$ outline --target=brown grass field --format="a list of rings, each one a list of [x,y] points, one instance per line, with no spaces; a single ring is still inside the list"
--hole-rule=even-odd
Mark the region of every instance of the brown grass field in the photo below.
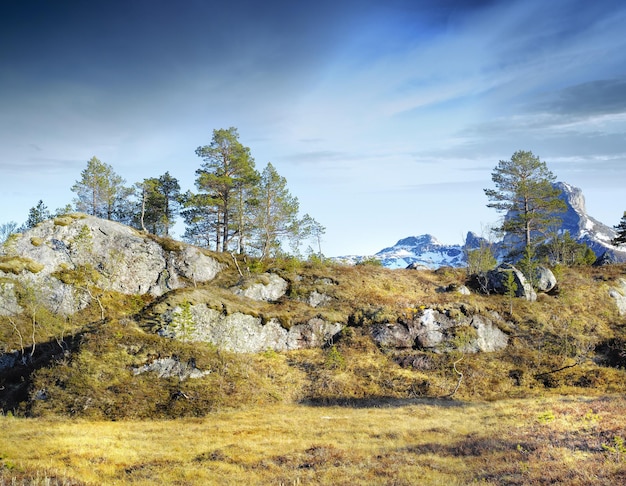
[[[469,484],[516,485],[566,484],[571,485],[626,485],[626,401],[622,396],[590,397],[548,397],[478,402],[424,399],[360,402],[345,406],[312,406],[305,404],[282,404],[218,411],[203,418],[154,421],[95,421],[54,418],[27,419],[0,416],[0,485],[160,484],[191,485],[234,485],[243,484],[302,485],[306,484],[361,485]]]

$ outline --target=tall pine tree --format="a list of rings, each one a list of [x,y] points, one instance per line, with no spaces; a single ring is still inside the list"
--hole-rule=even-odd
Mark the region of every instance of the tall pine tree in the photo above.
[[[239,135],[236,128],[214,130],[211,144],[197,148],[195,153],[205,161],[197,172],[196,186],[200,192],[205,194],[209,197],[204,201],[213,206],[216,251],[229,251],[231,237],[235,234],[240,235],[240,242],[245,229],[242,224],[242,219],[238,217],[238,211],[243,211],[246,202],[241,200],[248,198],[248,189],[253,187],[258,177],[249,148],[242,145],[238,139]],[[241,241],[238,246],[242,247]]]
[[[266,258],[280,251],[283,239],[298,234],[298,216],[299,204],[297,198],[293,197],[287,188],[287,182],[285,178],[280,176],[272,164],[268,163],[261,175],[258,191],[258,202],[255,219],[257,227],[256,247],[260,254],[261,258]]]
[[[485,193],[491,202],[487,206],[508,214],[501,225],[496,229],[502,232],[518,236],[523,244],[524,248],[524,254],[532,254],[534,237],[539,233],[544,233],[559,222],[558,213],[565,211],[566,205],[560,198],[561,191],[552,184],[556,178],[547,167],[546,163],[542,161],[530,151],[516,151],[510,160],[500,160],[498,164],[492,173],[492,179],[497,189],[484,189]]]

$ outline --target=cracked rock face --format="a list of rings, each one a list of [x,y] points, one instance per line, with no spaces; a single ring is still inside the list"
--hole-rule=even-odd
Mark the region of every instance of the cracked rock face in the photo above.
[[[372,337],[381,346],[386,348],[407,349],[414,348],[438,352],[455,349],[470,353],[483,352],[494,352],[505,348],[508,343],[508,336],[497,327],[491,319],[480,315],[464,316],[453,318],[437,310],[431,309],[424,309],[416,318],[402,322],[376,324],[372,329]],[[462,343],[457,343],[457,333],[464,329],[469,337]]]
[[[343,329],[343,325],[339,323],[330,323],[320,318],[312,318],[305,322],[296,324],[287,329],[283,328],[278,320],[273,318],[264,323],[262,318],[238,312],[226,315],[202,303],[189,306],[193,321],[184,332],[176,324],[177,315],[181,314],[181,307],[176,307],[160,316],[165,324],[159,333],[163,336],[191,341],[212,343],[222,349],[233,352],[252,353],[268,350],[282,351],[317,347],[321,347],[328,342]]]
[[[276,274],[268,273],[259,276],[256,281],[244,287],[238,288],[234,288],[233,291],[236,295],[244,296],[253,300],[262,301],[275,301],[284,296],[288,288],[288,282]]]
[[[87,215],[72,215],[44,222],[20,235],[3,248],[0,254],[4,256],[18,255],[37,264],[38,272],[23,271],[16,275],[0,274],[17,283],[36,288],[44,304],[53,311],[68,315],[82,308],[88,301],[89,297],[76,281],[76,275],[83,269],[88,268],[89,285],[126,294],[148,294],[159,296],[170,290],[184,287],[192,283],[204,282],[213,279],[223,267],[220,263],[197,248],[180,243],[173,249],[167,249],[159,241],[125,225]]]

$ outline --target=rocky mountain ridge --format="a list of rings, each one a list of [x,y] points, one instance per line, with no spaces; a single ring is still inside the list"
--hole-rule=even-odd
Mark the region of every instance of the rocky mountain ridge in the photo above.
[[[430,234],[411,236],[401,239],[394,245],[383,249],[371,256],[354,256],[338,257],[337,261],[352,264],[360,263],[368,259],[378,259],[385,268],[414,268],[435,269],[446,266],[459,268],[466,266],[466,251],[479,247],[488,241],[469,231],[463,244],[443,244]],[[566,203],[566,212],[560,215],[563,223],[556,230],[558,234],[568,233],[573,239],[590,247],[598,258],[602,257],[615,262],[626,262],[626,250],[612,245],[611,241],[616,234],[613,228],[604,224],[587,214],[584,196],[581,189],[562,182],[556,182],[554,186],[561,190],[561,199]],[[513,247],[519,244],[511,236],[506,236],[503,240],[492,243],[494,253],[501,258]]]

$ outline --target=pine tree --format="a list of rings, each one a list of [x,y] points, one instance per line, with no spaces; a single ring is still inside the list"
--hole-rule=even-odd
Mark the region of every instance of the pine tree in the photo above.
[[[612,240],[612,244],[616,246],[623,245],[621,244],[626,244],[626,212],[625,210],[619,224],[613,227],[616,229],[617,233],[616,237]]]
[[[71,190],[77,194],[75,202],[77,210],[96,216],[104,218],[121,220],[125,218],[126,212],[118,210],[122,207],[120,203],[128,197],[130,190],[124,187],[125,180],[113,171],[112,167],[93,156],[88,162],[86,167],[81,173],[81,179],[72,186]]]
[[[39,200],[38,204],[30,209],[29,212],[28,218],[25,224],[25,228],[33,228],[38,224],[49,219],[51,215],[47,207],[42,200]]]
[[[213,130],[212,144],[196,148],[196,154],[204,160],[202,167],[196,171],[197,176],[196,185],[200,192],[209,196],[203,201],[213,206],[215,238],[217,251],[228,251],[230,246],[230,239],[235,234],[239,234],[240,238],[239,246],[241,251],[242,244],[241,239],[246,229],[242,226],[240,215],[246,205],[247,189],[253,186],[258,177],[254,167],[254,160],[250,154],[250,149],[239,142],[236,128],[232,127],[228,129]]]
[[[179,181],[167,172],[158,178],[158,190],[162,196],[163,207],[160,220],[164,228],[165,237],[169,235],[169,229],[173,226],[180,207],[180,188]]]
[[[185,223],[186,227],[183,239],[189,243],[198,246],[215,249],[217,251],[218,240],[215,237],[219,234],[217,230],[217,219],[216,208],[214,202],[210,196],[206,194],[194,194],[189,191],[181,198],[183,207],[181,214]]]
[[[297,198],[293,197],[287,188],[287,182],[285,178],[280,176],[272,164],[268,163],[261,175],[258,191],[258,203],[256,215],[257,233],[256,246],[262,258],[266,258],[280,250],[282,240],[291,236],[296,236],[298,231],[298,217],[299,204]]]
[[[556,178],[548,168],[546,164],[529,151],[516,151],[510,160],[500,160],[498,165],[492,173],[492,179],[497,189],[484,189],[485,193],[492,202],[486,205],[502,212],[506,212],[507,216],[501,226],[497,230],[521,237],[525,249],[533,245],[533,239],[537,233],[544,233],[559,221],[558,213],[566,210],[565,202],[559,198],[561,191],[552,185]]]

